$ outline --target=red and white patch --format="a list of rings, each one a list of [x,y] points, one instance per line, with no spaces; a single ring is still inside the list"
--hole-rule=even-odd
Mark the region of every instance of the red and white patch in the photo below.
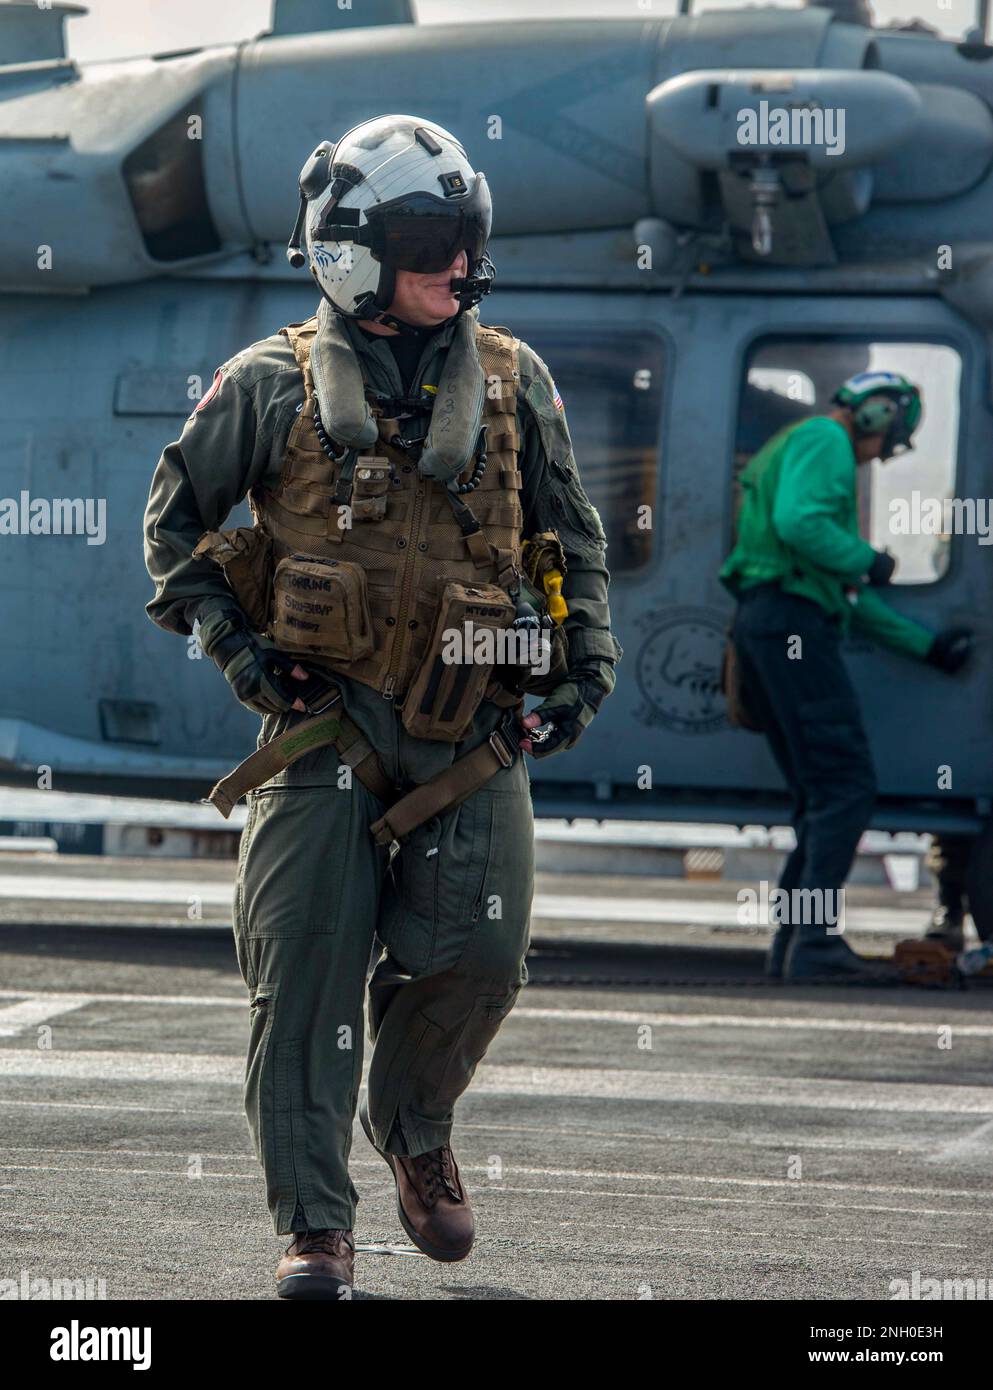
[[[222,372],[220,368],[215,371],[212,385],[208,391],[196,405],[194,413],[198,412],[204,408],[214,396],[218,390],[222,379]]]

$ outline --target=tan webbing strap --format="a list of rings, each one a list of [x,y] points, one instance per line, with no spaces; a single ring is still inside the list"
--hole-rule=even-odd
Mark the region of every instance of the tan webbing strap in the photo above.
[[[341,719],[337,714],[318,715],[296,725],[252,754],[216,784],[207,799],[227,818],[242,795],[260,786],[306,753],[334,742],[341,733]]]
[[[383,772],[377,755],[365,739],[357,725],[344,713],[338,714],[329,711],[295,725],[249,756],[213,788],[208,799],[226,819],[240,797],[262,785],[308,752],[332,744],[338,749],[343,761],[378,799],[388,804],[396,796],[396,789]]]
[[[397,846],[415,829],[429,819],[457,806],[503,768],[511,766],[516,756],[522,756],[518,748],[511,745],[501,728],[497,728],[487,741],[457,760],[436,776],[399,799],[380,819],[370,825],[370,831],[379,845]]]

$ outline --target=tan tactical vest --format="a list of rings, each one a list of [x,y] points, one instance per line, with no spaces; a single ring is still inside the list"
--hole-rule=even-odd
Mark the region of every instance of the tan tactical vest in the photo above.
[[[463,496],[483,529],[468,537],[463,535],[441,483],[419,476],[415,460],[388,440],[404,430],[404,423],[382,418],[375,401],[369,400],[374,415],[379,416],[379,441],[373,450],[359,454],[354,477],[369,468],[362,481],[362,496],[385,498],[385,513],[377,520],[360,515],[383,507],[352,506],[350,527],[339,526],[342,513],[333,495],[341,467],[323,451],[314,425],[314,392],[309,356],[318,321],[314,318],[283,328],[303,373],[306,397],[288,436],[280,484],[275,490],[255,489],[251,499],[253,511],[273,539],[273,564],[294,553],[357,563],[364,570],[374,641],[372,654],[346,663],[326,658],[309,663],[344,673],[389,697],[402,698],[426,651],[443,586],[450,580],[511,586],[520,563],[522,518],[516,403],[518,380],[518,342],[507,330],[476,324],[476,345],[487,382],[484,410],[487,465],[479,486]],[[472,472],[471,463],[458,479],[467,482]]]

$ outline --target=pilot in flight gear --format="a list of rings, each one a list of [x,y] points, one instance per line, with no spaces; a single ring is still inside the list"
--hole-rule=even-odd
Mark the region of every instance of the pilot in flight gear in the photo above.
[[[319,147],[301,173],[301,210],[288,255],[302,265],[301,239],[322,297],[317,314],[247,348],[222,366],[213,387],[157,464],[146,515],[146,562],[156,590],[147,612],[163,628],[198,637],[241,701],[263,716],[257,751],[211,793],[225,815],[240,794],[249,796],[235,891],[234,940],[252,1011],[244,1100],[276,1232],[294,1236],[277,1272],[277,1292],[288,1299],[346,1296],[353,1279],[355,1193],[347,1165],[362,1073],[363,1004],[372,949],[368,1026],[374,1044],[361,1123],[395,1179],[399,1220],[415,1245],[437,1261],[464,1259],[475,1238],[471,1205],[450,1146],[454,1106],[524,985],[534,861],[529,777],[521,749],[543,757],[573,746],[612,687],[622,649],[610,633],[604,529],[580,482],[560,396],[542,359],[507,329],[482,325],[476,305],[491,284],[489,191],[455,137],[428,120],[388,115]],[[444,633],[468,634],[542,633],[551,668],[485,655],[453,666],[443,655]],[[234,505],[248,496],[255,526],[218,531]],[[524,692],[542,694],[542,704],[521,724]]]
[[[969,657],[970,634],[961,628],[934,633],[890,608],[877,593],[892,577],[896,561],[887,551],[877,551],[859,535],[855,467],[908,449],[922,412],[919,390],[898,374],[871,370],[852,378],[836,391],[832,413],[810,417],[779,432],[759,450],[742,474],[743,499],[735,547],[719,574],[738,601],[731,637],[751,726],[762,729],[793,798],[796,845],[780,876],[776,932],[766,960],[767,974],[792,980],[869,974],[872,967],[840,937],[835,909],[859,841],[871,815],[876,793],[875,772],[856,694],[841,659],[840,641],[849,626],[951,674]]]

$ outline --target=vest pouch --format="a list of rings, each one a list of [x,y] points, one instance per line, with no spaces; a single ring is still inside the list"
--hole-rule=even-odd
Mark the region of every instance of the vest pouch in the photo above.
[[[424,659],[408,690],[401,713],[404,726],[412,736],[454,743],[465,737],[491,679],[500,653],[498,631],[510,627],[516,615],[516,607],[505,591],[495,584],[466,584],[451,580],[444,586],[432,634]]]
[[[263,527],[253,526],[204,533],[192,553],[194,558],[209,558],[220,566],[239,606],[244,612],[251,630],[265,632],[270,613],[273,579],[272,540]]]
[[[547,695],[567,679],[569,663],[566,635],[561,625],[540,629],[541,639],[550,643],[549,665],[547,672],[530,674],[531,668],[519,665],[498,666],[496,673],[497,680],[507,688],[522,694]],[[547,597],[539,592],[526,573],[521,573],[520,578],[520,596],[542,616],[547,615]]]
[[[294,554],[280,560],[275,569],[271,635],[278,648],[286,654],[346,661],[358,660],[372,654],[374,644],[365,573],[359,564],[308,555]]]
[[[387,501],[392,475],[392,467],[389,460],[377,459],[366,461],[360,459],[354,471],[352,484],[351,505],[353,521],[373,522],[382,520],[386,516]]]

